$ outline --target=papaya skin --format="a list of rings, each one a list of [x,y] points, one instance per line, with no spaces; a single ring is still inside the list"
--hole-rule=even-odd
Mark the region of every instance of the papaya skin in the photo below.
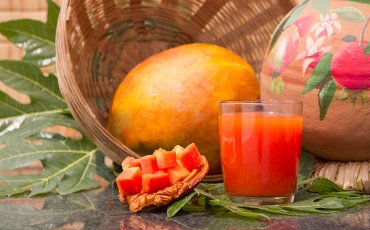
[[[166,50],[150,57],[139,64],[126,76],[117,89],[113,98],[108,118],[107,129],[120,141],[134,151],[141,155],[151,154],[154,149],[162,148],[169,149],[176,145],[186,145],[194,142],[200,151],[210,163],[210,174],[221,174],[221,168],[219,154],[218,125],[219,104],[220,100],[252,100],[260,98],[260,89],[258,80],[251,66],[239,56],[229,50],[215,45],[205,44],[189,44]]]

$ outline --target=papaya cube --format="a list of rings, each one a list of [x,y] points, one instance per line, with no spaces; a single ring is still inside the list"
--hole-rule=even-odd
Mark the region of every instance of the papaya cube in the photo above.
[[[142,188],[141,193],[152,193],[165,188],[169,186],[169,182],[168,173],[165,172],[161,170],[157,171],[158,172],[148,174],[144,174],[142,178]]]
[[[130,167],[141,167],[141,163],[140,159],[136,159],[132,157],[127,157],[123,160],[122,165],[122,169],[125,170]]]
[[[164,169],[171,168],[176,166],[176,153],[175,151],[157,150],[154,152],[155,158],[156,156],[157,164],[159,169]]]
[[[202,162],[201,156],[195,144],[193,143],[184,148],[186,149],[178,155],[178,158],[184,167],[190,171],[194,169],[198,169],[200,166]]]
[[[148,155],[140,158],[141,162],[141,169],[143,174],[152,173],[158,171],[158,167],[156,157],[153,155]]]
[[[177,156],[185,150],[182,146],[178,145],[177,145],[171,150],[174,151],[175,151]]]
[[[170,185],[172,185],[182,180],[187,177],[190,173],[186,168],[182,166],[181,162],[178,159],[177,162],[176,166],[167,170]]]
[[[116,183],[118,188],[121,195],[131,195],[140,193],[140,192],[142,188],[142,173],[139,167],[131,167],[129,168],[128,168],[119,175],[116,179]]]

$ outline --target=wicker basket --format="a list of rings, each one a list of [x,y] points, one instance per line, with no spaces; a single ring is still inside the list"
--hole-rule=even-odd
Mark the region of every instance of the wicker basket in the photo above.
[[[107,114],[114,91],[125,76],[134,66],[149,56],[165,49],[187,43],[200,42],[218,44],[234,51],[249,61],[258,72],[261,68],[263,57],[270,35],[283,16],[295,5],[288,0],[168,0],[66,0],[62,2],[60,18],[58,24],[56,41],[57,47],[57,67],[61,91],[66,100],[71,111],[78,123],[85,132],[98,146],[102,151],[114,161],[119,162],[128,155],[136,157],[139,156],[114,138],[105,128]]]

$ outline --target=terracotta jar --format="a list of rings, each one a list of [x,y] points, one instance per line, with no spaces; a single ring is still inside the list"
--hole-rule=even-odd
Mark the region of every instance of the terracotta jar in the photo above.
[[[304,1],[290,12],[279,25],[272,36],[269,47],[265,56],[261,76],[262,98],[285,98],[303,101],[304,105],[304,115],[303,148],[322,158],[337,161],[357,161],[370,160],[370,38],[370,1],[352,0],[311,0]]]

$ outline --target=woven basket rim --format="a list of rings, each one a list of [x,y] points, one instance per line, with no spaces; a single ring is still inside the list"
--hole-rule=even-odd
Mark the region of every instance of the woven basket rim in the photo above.
[[[70,51],[68,44],[66,44],[67,38],[67,26],[69,19],[69,13],[71,0],[62,1],[60,14],[58,19],[56,37],[56,67],[58,75],[59,88],[64,98],[66,98],[65,94],[73,92],[81,101],[80,103],[87,111],[88,116],[83,119],[75,119],[77,123],[81,126],[87,124],[94,129],[98,129],[101,134],[103,140],[109,141],[119,148],[124,150],[131,156],[137,158],[141,157],[139,155],[128,148],[113,137],[98,120],[88,105],[88,104],[80,89],[77,87],[77,83],[74,77],[70,76],[73,71],[70,63],[72,62],[68,54]],[[77,102],[69,100],[67,103],[69,109],[74,117],[78,117],[78,115],[72,107],[77,106]],[[117,152],[117,156],[109,155],[109,156],[113,161],[120,162],[120,158]],[[94,142],[96,141],[96,137],[85,132],[86,135]]]

